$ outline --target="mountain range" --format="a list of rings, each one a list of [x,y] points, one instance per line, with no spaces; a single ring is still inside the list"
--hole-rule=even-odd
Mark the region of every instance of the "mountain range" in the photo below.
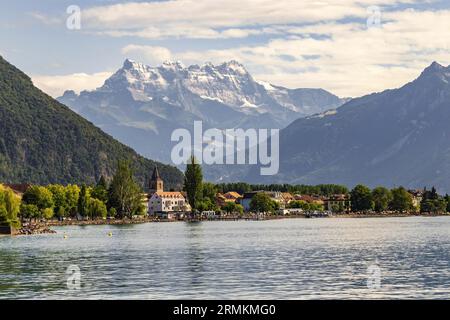
[[[322,89],[290,89],[255,80],[245,67],[236,61],[232,61],[217,65],[209,63],[201,66],[193,65],[186,67],[181,62],[167,62],[158,67],[152,67],[127,59],[119,70],[106,81],[102,87],[92,91],[83,91],[79,95],[72,91],[67,91],[57,99],[120,141],[132,147],[145,156],[170,163],[170,151],[171,135],[174,130],[180,128],[192,129],[194,120],[203,120],[203,129],[216,128],[222,129],[231,128],[283,128],[298,118],[337,108],[349,99],[340,98]]]
[[[399,88],[371,94],[350,100],[341,99],[321,89],[302,89],[292,90],[254,80],[241,64],[233,61],[218,66],[210,65],[185,67],[180,63],[167,63],[155,69],[126,59],[123,67],[99,89],[77,95],[73,92],[67,92],[60,100],[122,141],[148,154],[160,153],[156,156],[163,159],[167,156],[170,134],[174,128],[191,127],[194,120],[203,120],[206,126],[222,128],[282,128],[280,135],[280,169],[277,175],[264,177],[259,174],[259,169],[251,166],[217,166],[206,169],[210,180],[233,181],[244,181],[258,183],[282,183],[305,184],[336,183],[351,187],[359,183],[373,187],[380,185],[391,187],[402,185],[409,188],[437,187],[441,192],[450,192],[450,68],[435,62],[425,69],[418,78]]]
[[[443,192],[450,192],[450,67],[445,67],[435,62],[422,72],[418,78],[400,88],[372,94],[351,100],[336,110],[296,120],[280,133],[280,170],[278,175],[264,179],[258,175],[256,170],[252,170],[246,178],[250,181],[259,181],[284,182],[302,184],[337,183],[352,186],[362,183],[373,187],[379,185],[394,187],[401,185],[411,188],[422,188],[426,186],[435,186]]]
[[[34,183],[39,184],[58,183],[67,184],[72,183],[85,184],[92,184],[102,175],[109,178],[113,175],[119,160],[129,160],[139,182],[143,187],[157,164],[168,187],[180,187],[183,182],[183,174],[176,168],[149,160],[138,154],[130,148],[117,141],[71,110],[36,88],[28,76],[0,57],[0,181],[8,183]]]

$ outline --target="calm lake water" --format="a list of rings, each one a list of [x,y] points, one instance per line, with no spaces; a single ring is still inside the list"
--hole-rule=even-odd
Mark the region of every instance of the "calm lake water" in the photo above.
[[[206,222],[198,224],[176,223],[161,223],[121,226],[56,227],[58,234],[21,237],[0,237],[0,299],[15,298],[25,299],[70,298],[96,299],[309,299],[450,298],[450,218],[440,217],[429,218],[414,217],[410,218],[322,219],[302,219],[256,222]],[[67,269],[75,264],[80,270],[81,278],[79,291],[76,281],[68,281]]]

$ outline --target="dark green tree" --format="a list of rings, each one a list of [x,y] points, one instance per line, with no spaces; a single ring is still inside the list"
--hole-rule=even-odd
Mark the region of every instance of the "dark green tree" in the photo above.
[[[362,185],[358,185],[350,192],[351,198],[352,209],[354,212],[359,211],[368,211],[372,210],[374,206],[374,202],[373,202],[371,190],[366,186]]]
[[[450,212],[450,197],[447,193],[445,197],[446,198],[444,198],[446,202],[446,212]]]
[[[390,190],[384,187],[376,187],[376,188],[372,190],[372,198],[374,203],[374,207],[375,211],[380,212],[386,211],[388,209],[389,205],[389,204],[392,200],[392,194]]]
[[[64,186],[60,185],[50,185],[46,187],[52,194],[54,202],[54,212],[57,217],[60,218],[64,217],[66,213],[67,204],[66,197],[66,190]]]
[[[437,192],[436,188],[434,187],[430,190],[432,191],[427,191],[425,187],[424,192],[422,200],[420,204],[420,211],[423,213],[431,213],[435,214],[442,213],[446,212],[448,208],[448,196],[444,197],[441,197]]]
[[[132,171],[127,161],[118,161],[117,170],[112,180],[108,193],[108,205],[116,209],[117,216],[122,217],[127,217],[131,218],[137,214],[142,214],[143,210],[143,193],[141,187],[135,182]]]
[[[0,225],[4,225],[11,226],[16,228],[20,228],[20,222],[18,217],[20,210],[20,203],[21,203],[20,199],[11,189],[3,187],[4,186],[0,185]]]
[[[413,205],[412,196],[404,187],[398,187],[400,188],[395,188],[391,190],[392,196],[393,197],[391,202],[389,206],[391,210],[399,212],[407,212],[413,209]]]
[[[88,208],[89,216],[92,218],[106,218],[108,213],[107,208],[104,202],[98,199],[94,198],[90,198],[88,201]]]
[[[108,199],[108,185],[106,180],[104,176],[102,175],[99,180],[97,184],[93,189],[91,193],[91,197],[99,200],[106,204]]]
[[[117,214],[117,210],[116,209],[112,207],[112,208],[109,209],[108,213],[108,217],[113,218],[115,218]]]
[[[212,183],[208,182],[204,182],[202,185],[202,198],[204,199],[208,199],[213,203],[215,202],[216,198],[216,194],[218,193],[218,189],[216,185]]]
[[[185,176],[184,188],[187,194],[188,201],[193,211],[197,210],[198,205],[202,201],[203,191],[203,176],[201,166],[197,162],[194,156],[191,156],[190,161],[187,165],[186,169]]]
[[[275,201],[273,201],[269,195],[263,192],[260,192],[253,196],[253,197],[250,203],[250,210],[254,212],[268,212],[272,213],[277,209],[278,205]]]
[[[66,206],[65,210],[67,215],[69,215],[73,217],[76,216],[78,209],[78,203],[80,191],[80,188],[76,185],[69,185],[65,187],[65,192]]]
[[[19,214],[22,221],[27,220],[35,219],[39,218],[40,214],[40,210],[39,209],[36,205],[32,204],[28,204],[22,203],[20,207],[20,214]]]
[[[53,195],[46,187],[40,186],[32,186],[27,189],[22,198],[23,203],[26,204],[36,205],[41,212],[41,216],[43,216],[44,210],[49,208],[53,209],[54,204]]]
[[[221,209],[227,213],[229,214],[238,213],[236,214],[241,214],[243,213],[243,209],[242,205],[237,204],[233,202],[228,202],[224,204]]]
[[[429,213],[438,214],[442,213],[447,212],[447,208],[448,204],[446,200],[443,198],[440,198],[436,199],[428,199],[421,202],[421,209],[420,207],[422,213]]]
[[[82,185],[81,190],[79,195],[78,204],[77,209],[78,207],[78,214],[82,216],[83,217],[88,217],[89,215],[88,205],[89,199],[88,189],[87,189],[86,185]]]

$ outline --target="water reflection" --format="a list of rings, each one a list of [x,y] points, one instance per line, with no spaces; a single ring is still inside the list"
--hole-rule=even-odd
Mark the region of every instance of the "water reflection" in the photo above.
[[[167,223],[120,226],[74,226],[58,228],[58,234],[54,235],[8,238],[0,238],[0,298],[46,298],[67,299],[73,298],[100,299],[129,298],[152,299],[205,299],[274,299],[345,298],[450,298],[450,218],[386,218],[382,219],[306,219],[258,222],[205,222],[197,224],[183,223]],[[67,268],[72,265],[79,266],[81,273],[81,290],[75,291],[67,289]],[[374,263],[381,268],[380,287],[367,288],[370,267]]]

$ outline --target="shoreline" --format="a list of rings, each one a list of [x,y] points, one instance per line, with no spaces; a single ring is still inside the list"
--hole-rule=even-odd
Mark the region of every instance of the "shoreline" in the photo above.
[[[49,221],[45,222],[30,223],[26,224],[13,235],[26,235],[49,234],[54,234],[57,232],[51,229],[53,227],[76,226],[107,225],[126,225],[152,223],[163,223],[184,222],[188,222],[187,220],[161,219],[145,217],[146,218],[126,219],[114,219],[82,220]],[[362,214],[350,213],[348,214],[336,214],[324,217],[307,217],[304,215],[278,216],[273,216],[258,218],[254,216],[232,217],[228,217],[216,219],[201,219],[200,222],[207,221],[264,221],[275,220],[298,219],[336,219],[340,218],[349,219],[380,218],[396,218],[419,217],[450,217],[450,214],[421,214],[417,213],[413,214],[382,214]]]

